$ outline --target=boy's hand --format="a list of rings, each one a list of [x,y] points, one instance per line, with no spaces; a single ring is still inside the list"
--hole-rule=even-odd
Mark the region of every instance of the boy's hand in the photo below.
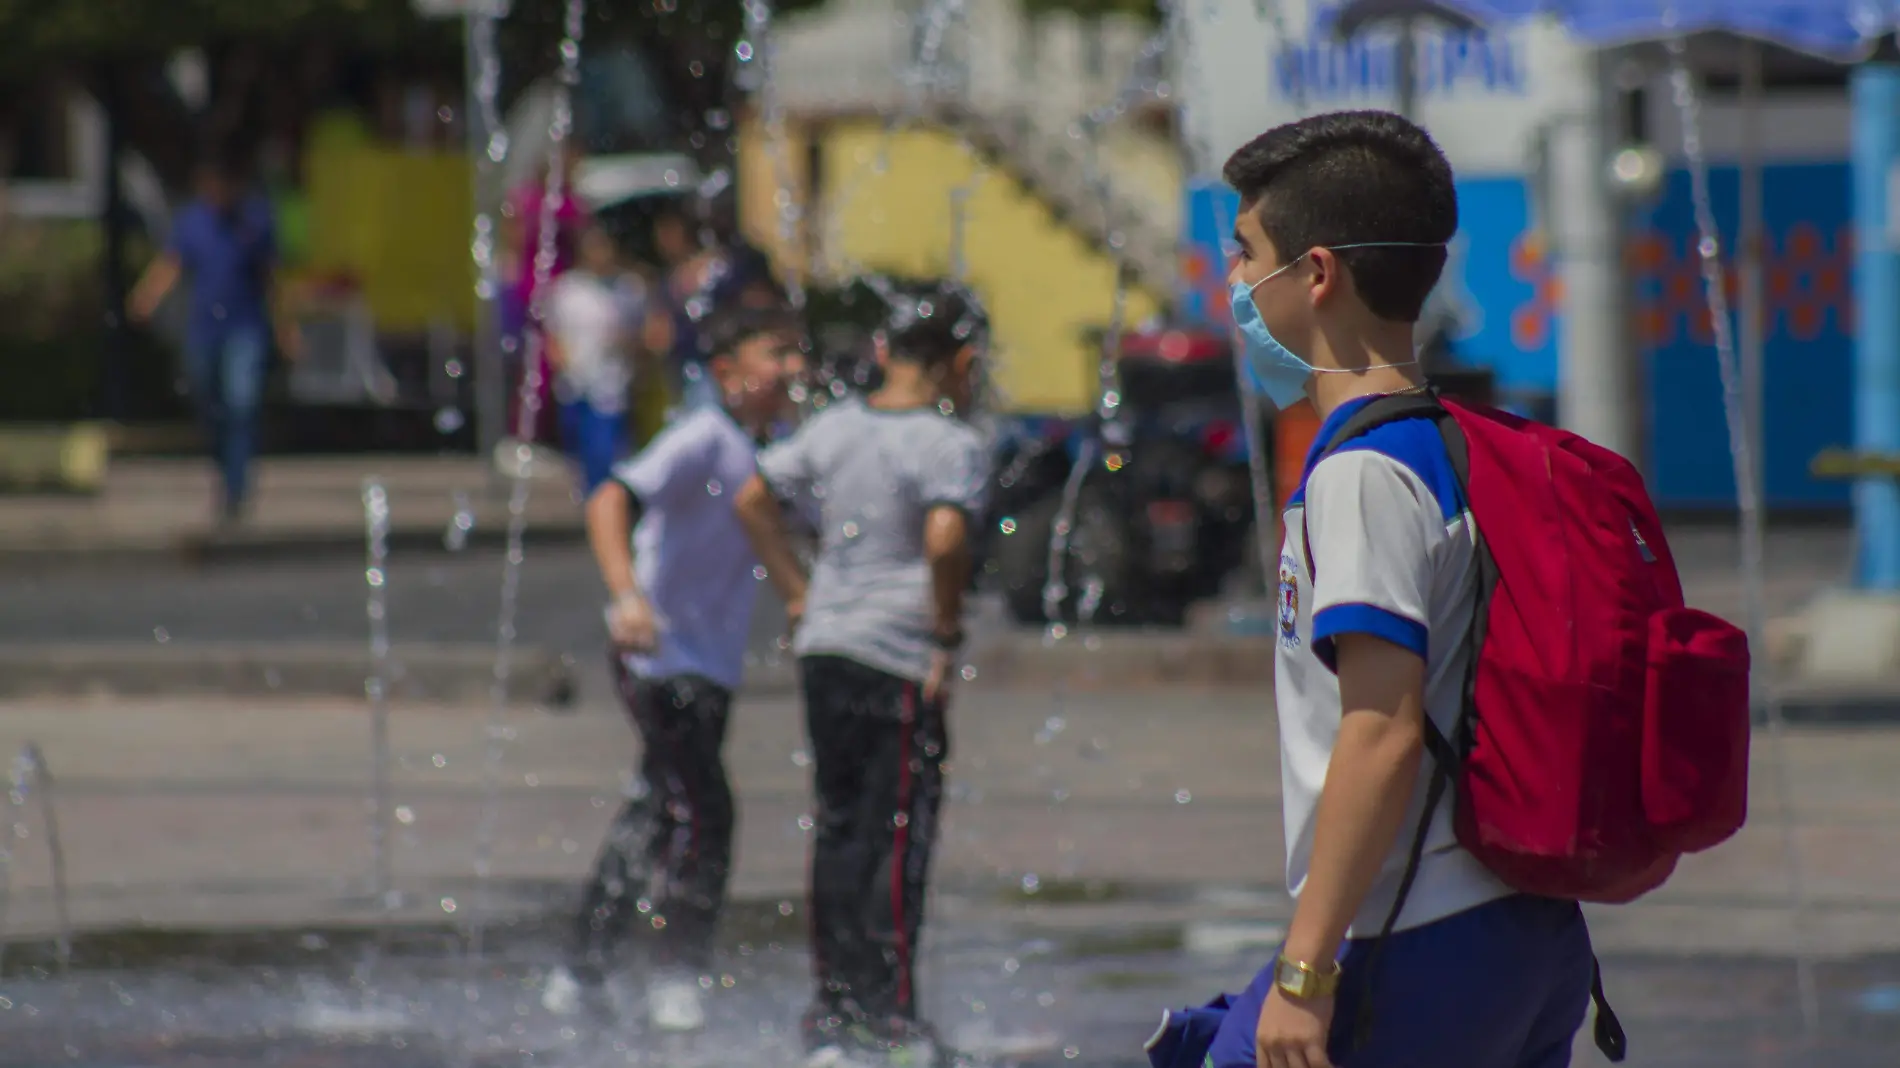
[[[657,644],[659,621],[650,603],[640,594],[636,592],[623,595],[608,609],[607,620],[610,637],[615,646],[628,652],[651,652]]]
[[[923,688],[923,697],[929,703],[936,704],[946,699],[955,676],[955,659],[952,653],[942,649],[933,651],[929,669]]]
[[[1258,1068],[1332,1068],[1326,1050],[1335,1004],[1331,997],[1297,1001],[1275,986],[1268,994],[1259,1017],[1256,1034],[1256,1051]]]

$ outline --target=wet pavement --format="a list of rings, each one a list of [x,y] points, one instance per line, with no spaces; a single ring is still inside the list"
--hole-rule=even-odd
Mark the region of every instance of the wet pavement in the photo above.
[[[556,1019],[539,1006],[539,985],[557,944],[546,924],[525,923],[492,934],[479,967],[462,954],[460,938],[447,929],[380,933],[291,931],[237,945],[189,939],[126,949],[136,964],[113,968],[110,944],[81,943],[74,970],[62,979],[45,946],[17,950],[0,983],[0,1065],[82,1065],[103,1068],[190,1068],[267,1064],[323,1068],[489,1065],[788,1066],[797,1062],[795,1024],[808,988],[795,911],[729,935],[708,985],[709,1029],[693,1039],[644,1035],[635,991],[616,983],[612,1000],[626,1021]],[[937,922],[925,947],[923,1000],[929,1014],[973,1064],[1128,1068],[1146,1063],[1139,1049],[1165,1006],[1198,1003],[1219,989],[1238,989],[1271,950],[1188,938],[1169,928],[1080,931],[1030,907],[999,905],[971,912],[966,900]],[[1606,983],[1630,1034],[1633,1068],[1891,1068],[1900,1045],[1900,957],[1833,962],[1821,967],[1822,1028],[1813,1042],[1802,1035],[1790,962],[1776,959],[1613,955],[1604,960]],[[1578,1043],[1577,1064],[1602,1063],[1585,1030]]]
[[[367,897],[367,730],[360,703],[0,702],[0,746],[33,737],[60,776],[55,794],[78,939],[72,974],[63,978],[46,939],[58,926],[38,812],[16,812],[5,929],[17,939],[0,974],[0,1065],[184,1068],[253,1064],[386,1068],[506,1065],[788,1065],[806,985],[801,907],[809,800],[796,706],[789,698],[743,698],[727,751],[742,802],[736,899],[716,977],[714,1027],[699,1047],[653,1049],[635,1027],[579,1026],[571,1036],[539,1007],[536,988],[558,945],[547,919],[567,904],[611,813],[632,740],[612,708],[586,704],[572,716],[512,713],[495,811],[496,876],[482,884],[469,875],[483,811],[483,715],[463,708],[398,705],[393,716],[396,880],[405,900],[388,914]],[[1239,987],[1270,953],[1284,919],[1276,755],[1267,701],[1247,690],[1170,694],[969,693],[956,706],[952,786],[922,967],[924,1004],[952,1040],[1001,1064],[1133,1067],[1161,1011]],[[1890,787],[1900,730],[1792,731],[1785,755],[1797,790],[1796,830],[1814,903],[1803,938],[1822,953],[1823,1038],[1805,1046],[1796,1004],[1779,810],[1762,764],[1752,826],[1733,842],[1693,860],[1652,900],[1593,914],[1610,990],[1633,1037],[1632,1065],[1654,1068],[1894,1068],[1900,1033],[1900,794]],[[469,967],[446,909],[493,916],[482,967]],[[1583,1038],[1578,1064],[1600,1063]]]

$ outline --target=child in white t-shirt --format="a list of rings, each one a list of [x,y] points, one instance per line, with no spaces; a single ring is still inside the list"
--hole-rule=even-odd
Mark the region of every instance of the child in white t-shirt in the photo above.
[[[577,265],[552,282],[547,309],[547,352],[555,372],[554,395],[559,407],[562,439],[565,450],[581,469],[583,493],[590,494],[608,478],[613,466],[628,450],[627,409],[638,317],[630,312],[625,283],[612,237],[597,227],[581,235]]]

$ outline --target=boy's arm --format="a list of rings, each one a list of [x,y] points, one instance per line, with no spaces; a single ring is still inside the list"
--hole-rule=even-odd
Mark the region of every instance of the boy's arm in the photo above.
[[[1318,803],[1312,851],[1307,876],[1288,932],[1283,954],[1290,960],[1321,967],[1334,959],[1369,890],[1399,838],[1414,791],[1422,760],[1424,663],[1414,652],[1367,633],[1336,635],[1338,675],[1343,715]]]
[[[1313,850],[1284,951],[1287,959],[1319,966],[1332,961],[1403,828],[1421,768],[1425,725],[1424,694],[1433,555],[1446,536],[1444,514],[1428,488],[1393,460],[1370,451],[1355,451],[1328,458],[1307,482],[1308,539],[1314,558],[1312,651],[1337,672],[1343,714],[1316,811]]]
[[[585,519],[588,540],[606,587],[616,601],[639,592],[633,566],[634,561],[631,538],[639,503],[626,485],[616,479],[609,479],[601,484],[588,500]]]
[[[934,634],[942,644],[961,638],[963,605],[972,562],[969,540],[970,516],[982,513],[989,479],[989,453],[981,438],[973,434],[959,434],[945,440],[927,457],[920,492],[926,505],[924,545],[932,581]]]
[[[783,522],[782,506],[763,477],[756,473],[742,487],[735,501],[735,508],[755,553],[795,624],[801,616],[807,590],[808,578]]]
[[[947,644],[960,644],[963,602],[968,583],[971,560],[968,538],[968,518],[963,508],[952,506],[936,506],[927,513],[924,535],[924,548],[930,571],[933,599],[933,629],[938,641]]]

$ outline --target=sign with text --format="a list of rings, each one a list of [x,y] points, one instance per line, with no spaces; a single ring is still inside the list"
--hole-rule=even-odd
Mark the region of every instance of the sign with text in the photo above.
[[[1209,139],[1208,158],[1194,161],[1200,174],[1215,174],[1225,156],[1267,128],[1314,112],[1354,108],[1395,108],[1400,96],[1398,35],[1392,26],[1376,25],[1351,38],[1340,38],[1333,25],[1338,0],[1282,0],[1287,39],[1277,38],[1272,21],[1253,0],[1207,0],[1192,26],[1185,82]],[[1435,136],[1461,174],[1520,174],[1537,129],[1557,116],[1587,105],[1594,71],[1590,55],[1554,23],[1519,24],[1494,30],[1457,28],[1422,19],[1414,29],[1415,118]]]

